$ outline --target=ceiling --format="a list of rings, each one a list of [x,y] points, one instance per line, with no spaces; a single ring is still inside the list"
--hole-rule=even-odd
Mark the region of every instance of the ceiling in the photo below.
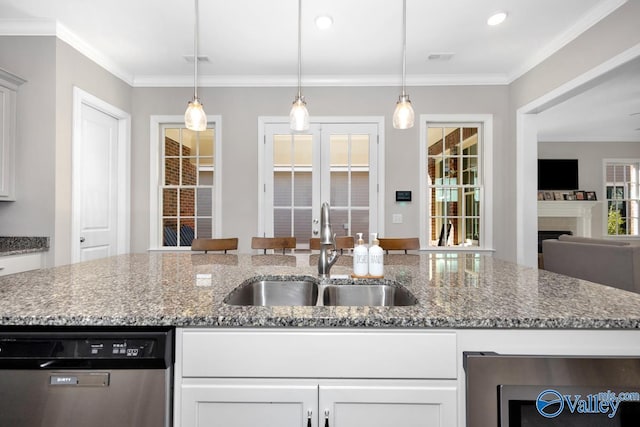
[[[407,85],[508,84],[553,53],[623,4],[627,0],[407,0]],[[0,35],[43,35],[54,34],[133,86],[192,86],[193,80],[194,1],[186,0],[0,0]],[[402,0],[302,0],[302,79],[305,86],[355,86],[400,85],[402,70]],[[199,0],[200,22],[199,55],[208,57],[208,62],[199,62],[199,86],[294,86],[297,81],[297,0]],[[493,28],[486,24],[487,18],[500,9],[508,13],[507,21]],[[327,14],[333,18],[333,27],[321,31],[314,24],[315,17]],[[547,135],[559,135],[564,132],[559,123],[548,123]],[[433,54],[454,54],[448,59],[428,59]],[[637,88],[638,71],[626,74]],[[574,108],[566,108],[564,113],[571,113]]]

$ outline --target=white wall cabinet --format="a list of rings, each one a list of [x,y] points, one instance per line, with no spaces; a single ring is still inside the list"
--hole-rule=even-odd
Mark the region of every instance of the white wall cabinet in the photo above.
[[[0,68],[0,201],[11,201],[15,200],[15,183],[14,179],[15,163],[15,139],[16,117],[16,102],[18,85],[24,83],[24,80],[5,71]]]
[[[448,427],[457,425],[456,335],[448,332],[321,330],[251,330],[179,329],[177,333],[175,403],[175,426],[265,427],[398,427]]]

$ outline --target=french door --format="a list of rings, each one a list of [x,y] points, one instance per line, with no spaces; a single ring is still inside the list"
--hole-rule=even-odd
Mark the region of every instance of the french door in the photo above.
[[[332,230],[338,236],[353,236],[361,231],[367,240],[369,233],[379,232],[378,219],[379,193],[378,141],[379,123],[332,123],[312,124],[307,133],[291,133],[288,123],[267,123],[264,128],[264,146],[262,163],[264,201],[261,205],[263,235],[276,237],[295,236],[299,250],[308,248],[309,238],[318,237],[320,208],[323,202],[329,202]]]

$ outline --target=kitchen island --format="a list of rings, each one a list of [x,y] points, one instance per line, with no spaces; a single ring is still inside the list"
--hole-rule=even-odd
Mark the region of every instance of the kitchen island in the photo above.
[[[89,262],[27,272],[0,278],[0,324],[5,325],[115,326],[257,327],[500,328],[640,329],[640,295],[498,260],[488,256],[469,254],[386,255],[385,279],[395,281],[410,290],[418,299],[418,305],[399,307],[266,307],[232,306],[222,303],[229,292],[249,278],[261,276],[297,275],[317,276],[317,268],[308,255],[249,255],[177,253],[150,253],[125,255]],[[331,275],[349,275],[352,269],[346,265],[334,265]],[[344,257],[342,264],[348,264],[349,257]]]
[[[10,328],[37,326],[88,327],[176,327],[174,426],[206,425],[214,417],[223,426],[253,426],[268,418],[284,425],[339,426],[357,423],[378,426],[388,425],[389,417],[401,424],[470,427],[466,420],[466,390],[463,352],[541,355],[640,356],[640,295],[517,265],[479,254],[454,254],[386,255],[385,280],[408,288],[418,300],[416,305],[392,307],[325,306],[263,307],[226,305],[223,300],[233,289],[249,279],[276,276],[318,276],[313,255],[227,255],[187,253],[129,254],[106,259],[0,277],[0,324]],[[345,256],[331,270],[332,276],[343,277],[351,273],[350,258]]]

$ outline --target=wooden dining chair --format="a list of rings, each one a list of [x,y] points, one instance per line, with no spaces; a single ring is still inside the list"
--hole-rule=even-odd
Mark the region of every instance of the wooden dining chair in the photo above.
[[[192,240],[191,247],[191,251],[203,251],[206,253],[209,251],[223,251],[227,254],[227,250],[237,250],[238,244],[238,238],[197,238]]]
[[[390,250],[404,250],[406,255],[408,250],[416,250],[420,249],[420,245],[419,238],[415,237],[410,238],[378,238],[379,246],[388,254]]]
[[[254,249],[263,249],[265,255],[267,250],[267,249],[271,249],[278,250],[282,249],[282,253],[285,254],[286,249],[296,249],[296,237],[252,237],[251,248]]]
[[[340,250],[341,255],[344,249],[353,249],[354,245],[354,236],[337,236],[335,240],[336,240],[336,250]],[[320,238],[309,238],[309,250],[320,250],[321,247],[320,242]]]

